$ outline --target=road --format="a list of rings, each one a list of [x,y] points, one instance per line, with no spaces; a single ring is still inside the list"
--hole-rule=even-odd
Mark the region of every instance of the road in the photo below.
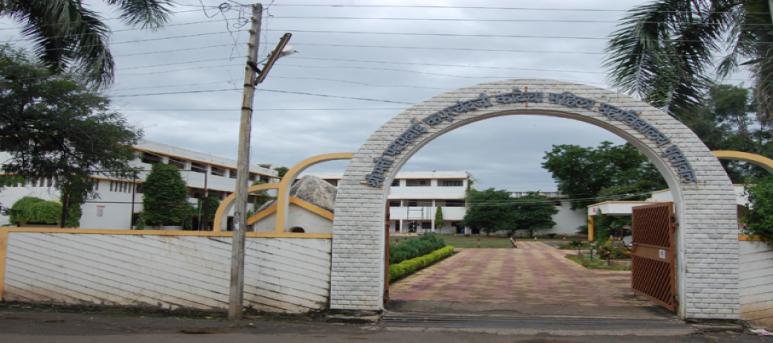
[[[253,317],[234,326],[220,318],[191,318],[118,312],[64,312],[52,309],[7,306],[0,306],[0,342],[7,343],[27,342],[88,343],[92,342],[133,343],[168,342],[172,343],[225,342],[233,343],[258,342],[310,343],[315,342],[420,342],[424,343],[487,342],[653,342],[769,342],[773,341],[762,337],[734,332],[699,333],[691,326],[691,333],[680,333],[646,329],[623,335],[618,329],[627,327],[632,329],[641,324],[634,321],[625,323],[597,320],[584,324],[577,319],[562,322],[561,318],[521,320],[511,321],[486,319],[485,323],[472,321],[420,322],[402,323],[386,320],[376,324],[353,324],[333,323],[305,318]],[[568,327],[574,331],[561,330]]]

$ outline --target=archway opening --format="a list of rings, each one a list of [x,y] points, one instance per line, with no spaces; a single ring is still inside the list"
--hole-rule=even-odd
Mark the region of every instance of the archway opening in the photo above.
[[[595,151],[604,140],[622,153],[626,141],[610,132],[593,125],[573,120],[525,113],[517,115],[505,113],[450,130],[418,150],[394,175],[385,204],[391,264],[399,261],[394,258],[418,246],[423,234],[430,234],[457,248],[455,254],[389,285],[386,307],[393,313],[431,314],[436,313],[526,315],[620,316],[657,319],[671,316],[641,295],[637,296],[631,287],[630,256],[630,238],[630,216],[615,214],[616,223],[607,237],[591,245],[583,228],[587,223],[587,205],[601,202],[634,201],[646,204],[650,194],[632,194],[631,188],[617,193],[567,196],[559,191],[550,172],[540,166],[548,152],[557,147]],[[528,227],[486,227],[465,222],[465,216],[472,211],[506,214],[505,208],[520,216],[547,208],[556,210],[549,217],[556,224]],[[489,188],[510,194],[505,198],[474,198],[470,192],[482,193]],[[669,191],[659,174],[659,187],[646,189]],[[598,165],[597,169],[609,172],[614,168]],[[619,181],[623,184],[634,184],[637,180]]]

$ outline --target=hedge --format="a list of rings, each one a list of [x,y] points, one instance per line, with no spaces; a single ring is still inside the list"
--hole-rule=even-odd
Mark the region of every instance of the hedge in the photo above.
[[[428,254],[445,246],[445,242],[435,234],[430,233],[426,233],[416,238],[405,240],[390,247],[389,257],[391,264],[397,264],[403,261]]]
[[[454,250],[454,246],[445,246],[428,254],[403,261],[397,264],[390,265],[389,269],[390,281],[394,281],[411,274],[423,268],[433,264],[453,254]]]
[[[31,197],[23,197],[15,202],[12,206],[9,212],[10,215],[9,222],[14,225],[23,226],[30,224],[45,224],[50,225],[55,224],[59,224],[62,209],[60,204],[55,201],[47,201],[39,198]]]

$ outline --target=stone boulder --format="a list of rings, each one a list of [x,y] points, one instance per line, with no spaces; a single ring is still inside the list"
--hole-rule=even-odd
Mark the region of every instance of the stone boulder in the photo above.
[[[290,189],[290,197],[295,196],[305,201],[332,212],[334,209],[337,188],[336,187],[316,176],[307,175],[296,180]],[[266,208],[274,204],[275,200],[272,200],[262,205],[259,210]]]
[[[337,188],[326,181],[316,176],[306,175],[297,180],[290,188],[290,194],[324,209],[328,210],[332,212],[334,209]]]

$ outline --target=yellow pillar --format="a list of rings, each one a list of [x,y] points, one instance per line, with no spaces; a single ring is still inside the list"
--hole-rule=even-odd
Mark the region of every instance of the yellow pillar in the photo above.
[[[587,220],[588,234],[588,240],[590,241],[594,241],[595,239],[595,235],[594,218],[593,216],[589,216]]]
[[[8,241],[8,229],[0,229],[0,300],[3,300],[4,288],[5,282],[4,278],[5,274],[6,261]]]

